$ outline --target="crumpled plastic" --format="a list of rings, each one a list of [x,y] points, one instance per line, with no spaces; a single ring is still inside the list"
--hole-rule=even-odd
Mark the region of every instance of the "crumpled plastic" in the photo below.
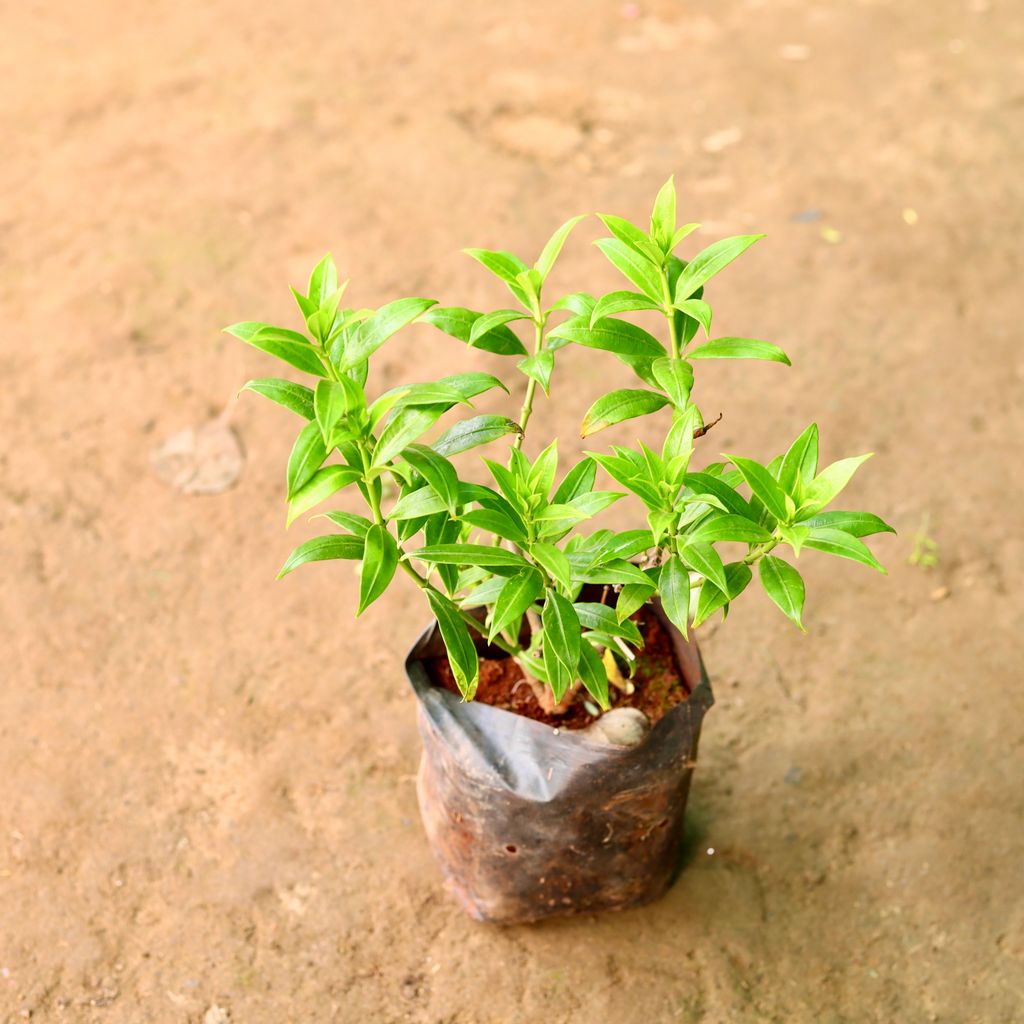
[[[449,886],[466,912],[480,921],[509,925],[574,913],[592,913],[638,906],[660,898],[674,881],[682,846],[682,826],[703,716],[715,700],[696,643],[684,639],[656,605],[654,611],[669,632],[689,697],[663,715],[639,745],[625,749],[607,744],[581,730],[562,730],[480,702],[463,702],[452,692],[432,684],[422,660],[445,653],[435,624],[423,633],[406,658],[406,673],[418,700],[418,721],[423,747],[416,789],[427,837]]]

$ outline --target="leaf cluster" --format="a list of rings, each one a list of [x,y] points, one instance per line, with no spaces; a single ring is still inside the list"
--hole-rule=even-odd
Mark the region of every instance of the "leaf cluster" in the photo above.
[[[767,596],[801,629],[806,586],[792,561],[808,548],[884,570],[861,538],[892,529],[874,514],[829,509],[867,455],[819,466],[818,429],[812,423],[785,452],[765,463],[731,453],[698,469],[692,465],[697,440],[709,430],[694,399],[695,363],[713,358],[790,362],[779,346],[753,338],[712,335],[712,310],[704,293],[711,280],[763,235],[743,235],[714,242],[686,261],[675,251],[698,225],[676,223],[676,192],[671,178],[658,194],[646,229],[614,215],[598,215],[609,234],[595,243],[630,285],[600,297],[576,291],[546,305],[542,292],[551,270],[579,216],[560,226],[531,267],[509,251],[477,249],[464,250],[506,287],[515,305],[484,312],[418,298],[400,298],[375,310],[341,305],[347,289],[329,255],[314,268],[305,291],[292,290],[305,331],[245,321],[226,330],[307,375],[307,384],[277,377],[252,380],[245,385],[303,419],[286,467],[287,524],[346,490],[361,495],[362,511],[332,510],[322,514],[334,530],[298,545],[281,568],[280,577],[309,562],[350,558],[360,563],[358,615],[380,597],[400,571],[423,590],[440,629],[460,691],[472,699],[480,675],[474,633],[516,658],[532,685],[549,688],[554,702],[564,701],[581,685],[603,708],[609,705],[609,658],[629,669],[643,643],[632,615],[655,598],[684,635],[720,610],[725,615],[756,573]],[[556,440],[531,459],[522,450],[538,387],[548,395],[558,351],[572,345],[608,352],[634,375],[637,384],[598,396],[583,419],[581,436],[665,409],[669,416],[661,444],[588,451],[570,466],[560,466]],[[469,346],[514,359],[514,370],[526,378],[526,396],[518,417],[476,413],[472,399],[493,389],[509,390],[498,376],[475,371],[391,388],[371,397],[368,366],[388,338],[419,321]],[[627,494],[639,500],[645,525],[622,532],[583,526]],[[471,482],[452,458],[503,438],[509,443],[505,458],[484,458],[489,483]],[[625,316],[653,316],[663,328],[649,330]],[[436,424],[453,411],[460,417],[438,434]],[[599,469],[620,489],[598,488]]]

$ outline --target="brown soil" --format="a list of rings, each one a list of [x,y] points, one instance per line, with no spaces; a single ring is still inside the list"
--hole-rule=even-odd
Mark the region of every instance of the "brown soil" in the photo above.
[[[614,686],[610,687],[611,707],[635,707],[643,711],[652,725],[661,719],[667,711],[687,698],[688,693],[679,670],[668,633],[656,616],[643,609],[633,616],[644,640],[644,647],[638,658],[632,680],[634,692],[628,695]],[[579,729],[589,726],[596,718],[585,707],[586,693],[582,690],[563,716],[550,714],[541,707],[517,663],[509,657],[485,657],[480,661],[480,681],[475,700],[560,728]],[[424,660],[428,673],[435,683],[458,695],[459,691],[447,659],[443,656]]]
[[[1024,601],[1021,291],[1024,10],[1012,0],[543,0],[272,4],[238,0],[0,4],[0,565],[0,1022],[308,1024],[736,1024],[1009,1024],[1020,1021],[1024,966],[1021,608]],[[698,445],[699,466],[730,450],[768,460],[815,417],[827,459],[876,451],[841,500],[883,514],[901,532],[870,541],[891,575],[806,551],[798,561],[809,595],[803,636],[755,588],[699,637],[718,702],[705,720],[688,813],[690,857],[666,899],[637,912],[500,931],[475,925],[448,898],[418,822],[414,783],[420,744],[402,657],[430,617],[421,593],[399,585],[353,623],[359,584],[351,564],[317,564],[274,582],[285,556],[324,522],[285,524],[282,479],[297,425],[292,415],[238,389],[243,380],[283,373],[270,359],[217,331],[249,316],[298,327],[289,291],[332,249],[358,306],[412,294],[494,310],[510,295],[458,248],[505,247],[532,261],[554,227],[576,212],[602,210],[642,219],[668,173],[676,172],[683,218],[704,223],[687,252],[728,234],[769,232],[710,289],[715,331],[781,342],[794,367],[710,360],[698,368],[697,396],[706,414],[726,416]],[[605,389],[632,386],[611,356],[569,347],[559,352],[550,401],[539,398],[525,447],[532,457],[557,432],[564,452],[653,438],[660,424],[635,420],[579,442],[583,413]],[[247,458],[237,485],[220,495],[183,495],[152,471],[151,452],[227,408]],[[507,359],[463,348],[424,325],[387,343],[370,378],[375,389],[469,368],[515,376]],[[548,290],[623,288],[590,243],[603,232],[591,218],[570,237]],[[644,510],[624,499],[602,516],[602,526],[635,527]],[[523,382],[478,404],[480,412],[518,410]],[[937,567],[910,563],[919,530],[938,544]]]

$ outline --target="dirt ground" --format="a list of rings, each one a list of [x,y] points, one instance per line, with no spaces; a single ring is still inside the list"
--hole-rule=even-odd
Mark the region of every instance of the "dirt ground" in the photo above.
[[[0,1021],[442,1024],[736,1022],[1008,1022],[1024,1020],[1022,661],[1021,280],[1024,10],[1009,0],[737,0],[618,2],[252,4],[88,1],[0,9],[0,370],[0,651]],[[478,307],[507,302],[460,246],[506,246],[531,259],[557,223],[587,209],[644,217],[657,186],[675,171],[685,219],[704,221],[698,242],[749,230],[770,235],[712,288],[719,328],[783,343],[795,366],[704,364],[698,381],[703,409],[727,414],[706,448],[770,457],[817,417],[828,458],[876,450],[842,505],[877,510],[900,530],[874,544],[891,576],[808,553],[808,636],[754,594],[701,639],[717,692],[691,797],[689,864],[664,902],[636,912],[497,931],[464,919],[444,890],[421,833],[413,791],[419,744],[401,657],[428,617],[418,595],[400,587],[353,626],[356,582],[350,565],[316,566],[274,583],[282,558],[316,525],[283,530],[282,476],[295,422],[251,395],[229,410],[247,457],[238,485],[218,496],[183,496],[156,476],[150,456],[170,436],[220,413],[245,379],[273,372],[268,358],[217,332],[239,318],[292,322],[287,286],[333,249],[359,305],[417,293]],[[383,351],[377,385],[501,363],[418,326]],[[554,399],[535,414],[575,447],[579,418],[617,364],[581,350],[565,352]],[[555,286],[609,288],[616,277],[590,245],[593,221],[568,245]],[[938,544],[937,568],[908,563],[919,530]]]

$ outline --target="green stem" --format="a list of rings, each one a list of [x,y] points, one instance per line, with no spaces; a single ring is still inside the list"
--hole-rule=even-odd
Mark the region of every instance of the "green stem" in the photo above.
[[[742,560],[742,563],[749,565],[755,562],[764,555],[769,553],[776,546],[781,542],[781,538],[773,538],[770,541],[754,546]]]
[[[662,270],[663,299],[665,304],[663,312],[668,322],[670,334],[672,353],[672,357],[678,359],[681,354],[681,346],[676,317],[669,285],[668,271],[667,267]]]
[[[521,449],[525,436],[526,429],[531,415],[537,382],[534,378],[530,377],[528,382],[527,389],[519,419],[520,432],[513,443],[514,448]],[[535,330],[534,355],[538,354],[543,350],[545,318],[541,316],[534,319]]]

